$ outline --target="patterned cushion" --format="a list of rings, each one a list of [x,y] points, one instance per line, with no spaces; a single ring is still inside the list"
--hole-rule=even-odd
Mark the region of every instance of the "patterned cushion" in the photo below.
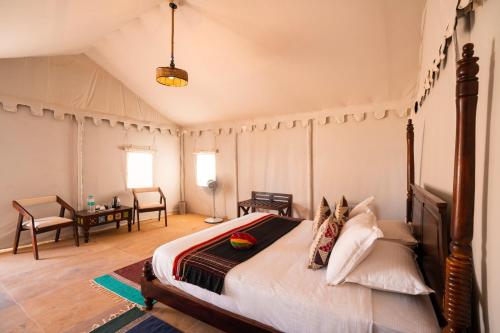
[[[336,219],[343,225],[348,219],[349,215],[349,210],[348,203],[344,196],[342,196],[336,204],[335,215]]]
[[[326,221],[321,225],[312,244],[310,248],[308,268],[316,270],[321,268],[327,265],[330,254],[333,248],[340,233],[341,229],[341,225],[334,215],[330,215]]]
[[[248,249],[252,247],[256,244],[256,239],[251,235],[247,233],[242,232],[238,232],[231,235],[230,239],[230,243],[233,248],[239,250],[243,250]]]
[[[315,236],[318,230],[323,223],[331,214],[331,210],[327,201],[323,196],[320,205],[316,213],[313,224],[313,235]]]

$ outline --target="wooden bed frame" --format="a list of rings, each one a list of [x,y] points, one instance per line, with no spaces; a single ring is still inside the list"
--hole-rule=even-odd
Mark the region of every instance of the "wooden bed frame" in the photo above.
[[[407,221],[413,226],[415,236],[419,242],[417,250],[419,264],[428,285],[436,291],[431,298],[438,320],[444,332],[467,332],[471,326],[473,268],[471,243],[473,230],[475,175],[475,124],[478,88],[478,58],[473,56],[473,44],[466,44],[463,48],[463,58],[457,62],[456,99],[456,130],[453,199],[451,225],[447,216],[447,203],[414,182],[414,152],[413,125],[410,118],[407,127]],[[160,283],[155,276],[150,262],[145,262],[144,275],[141,281],[141,289],[147,309],[152,309],[154,299],[227,332],[278,332],[274,328],[233,313],[196,298],[174,287]]]

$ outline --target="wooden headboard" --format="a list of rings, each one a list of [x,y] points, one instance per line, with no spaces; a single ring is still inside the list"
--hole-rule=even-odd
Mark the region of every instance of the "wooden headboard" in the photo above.
[[[419,264],[426,281],[435,292],[431,298],[438,319],[445,332],[465,332],[471,328],[473,271],[471,243],[474,219],[475,163],[475,133],[479,67],[477,63],[479,59],[474,56],[474,46],[470,43],[463,46],[463,58],[457,61],[456,100],[456,129],[453,198],[451,220],[446,217],[447,203],[414,182],[414,142],[413,125],[410,118],[407,127],[407,194],[406,203],[407,207],[406,218],[407,222],[412,224],[415,236],[419,242],[417,250]]]
[[[418,242],[418,246],[416,250],[418,257],[418,262],[426,282],[435,292],[430,297],[438,320],[441,326],[446,325],[443,306],[443,300],[445,288],[445,275],[446,259],[449,253],[448,248],[450,241],[449,231],[450,221],[447,215],[447,203],[437,196],[420,186],[414,184],[414,137],[412,120],[409,119],[407,127],[407,210],[406,221],[412,225],[414,235]]]
[[[412,204],[413,212],[412,225],[415,237],[419,243],[417,250],[418,262],[427,284],[436,292],[430,295],[438,320],[442,326],[446,323],[444,316],[443,301],[445,286],[445,275],[446,259],[449,253],[448,248],[450,242],[449,231],[449,220],[447,217],[447,203],[443,200],[421,187],[417,185],[412,184]]]

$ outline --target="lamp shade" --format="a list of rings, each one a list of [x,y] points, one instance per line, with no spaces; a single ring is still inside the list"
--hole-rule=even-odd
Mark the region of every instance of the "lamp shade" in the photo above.
[[[182,87],[188,85],[188,73],[184,70],[172,66],[170,67],[158,67],[156,70],[156,81],[163,85],[177,87]]]

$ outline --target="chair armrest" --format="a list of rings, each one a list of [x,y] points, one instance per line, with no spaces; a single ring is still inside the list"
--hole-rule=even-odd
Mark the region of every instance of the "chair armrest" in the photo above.
[[[134,189],[132,189],[133,199],[134,205],[133,203],[134,209],[140,208],[139,207],[139,203],[137,195]]]
[[[12,201],[12,205],[14,209],[15,209],[21,214],[26,217],[28,217],[34,220],[34,218],[32,214],[31,214],[22,206],[16,201]]]
[[[158,191],[160,195],[160,204],[164,204],[162,205],[166,206],[166,198],[160,187],[158,187]]]
[[[161,188],[158,187],[158,190],[162,199],[166,202],[166,198],[164,194],[161,189]]]
[[[76,213],[75,209],[58,196],[57,197],[57,201],[61,206],[61,207],[69,210],[72,215],[73,219],[75,217]]]

